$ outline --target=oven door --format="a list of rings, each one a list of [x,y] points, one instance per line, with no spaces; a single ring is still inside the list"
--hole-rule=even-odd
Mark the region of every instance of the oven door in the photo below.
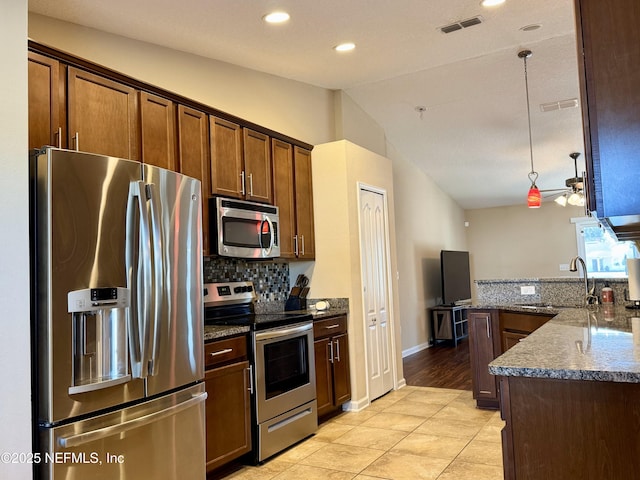
[[[313,339],[313,322],[305,323],[254,332],[256,388],[256,406],[257,420],[259,424],[316,399],[316,392]]]

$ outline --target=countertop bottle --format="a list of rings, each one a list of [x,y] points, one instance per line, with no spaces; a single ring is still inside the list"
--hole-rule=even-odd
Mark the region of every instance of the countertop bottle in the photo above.
[[[601,291],[601,300],[603,304],[610,304],[614,303],[614,299],[613,290],[609,285],[610,284],[606,283],[605,284]]]

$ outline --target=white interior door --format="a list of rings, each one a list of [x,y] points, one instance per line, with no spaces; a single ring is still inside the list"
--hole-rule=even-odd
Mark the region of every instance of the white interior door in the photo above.
[[[390,320],[389,309],[387,241],[387,232],[385,202],[384,194],[360,188],[360,228],[364,308],[366,328],[367,368],[370,401],[378,398],[393,388],[393,375],[392,366]]]

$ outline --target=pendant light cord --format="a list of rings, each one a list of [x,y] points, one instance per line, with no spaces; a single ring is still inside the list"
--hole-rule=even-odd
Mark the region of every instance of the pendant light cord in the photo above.
[[[524,61],[524,73],[525,81],[526,101],[527,105],[528,125],[529,142],[530,150],[530,155],[531,171],[529,174],[529,178],[534,186],[535,182],[538,176],[534,169],[533,158],[532,139],[531,120],[530,110],[529,93],[528,81],[527,68],[527,58],[531,56],[532,52],[528,50],[523,50],[518,54]],[[530,178],[534,176],[534,179]]]

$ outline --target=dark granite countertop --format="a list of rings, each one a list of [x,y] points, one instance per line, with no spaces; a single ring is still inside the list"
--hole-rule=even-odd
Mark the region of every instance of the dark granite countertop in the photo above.
[[[525,311],[557,313],[555,317],[489,364],[489,372],[495,375],[564,379],[640,383],[640,311],[627,309],[622,305],[598,305],[585,308],[554,308],[526,309]],[[506,306],[483,307],[505,309]]]
[[[217,325],[216,325],[204,325],[204,341],[206,342],[216,340],[235,335],[246,333],[250,331],[248,326]]]

